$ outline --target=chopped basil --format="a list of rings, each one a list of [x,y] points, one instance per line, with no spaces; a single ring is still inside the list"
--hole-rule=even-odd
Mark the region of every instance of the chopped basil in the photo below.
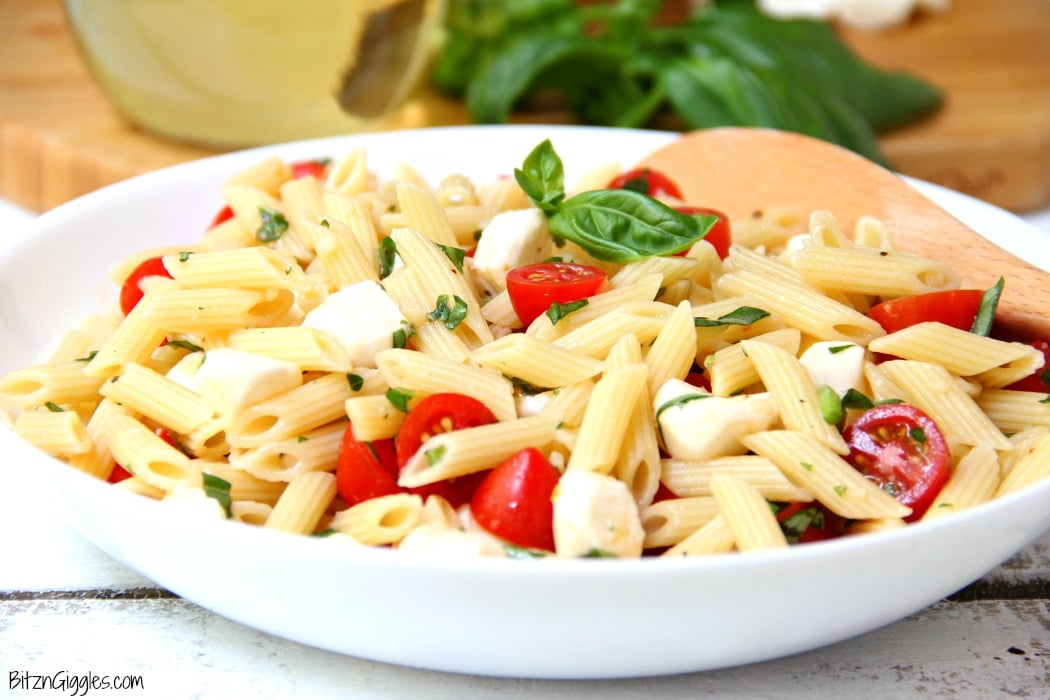
[[[393,389],[389,389],[385,395],[387,399],[394,407],[403,412],[408,413],[408,405],[410,401],[414,396],[413,392],[407,390]]]
[[[56,403],[52,401],[48,401],[43,405],[51,412],[63,412],[66,410]]]
[[[331,528],[328,528],[311,534],[312,537],[324,538],[339,533],[339,531]]]
[[[582,558],[615,558],[617,556],[605,550],[598,548],[592,548],[583,555],[582,554]]]
[[[328,220],[326,219],[322,219],[319,224],[322,227],[326,228],[330,228],[330,224]]]
[[[168,345],[187,350],[191,352],[204,352],[204,349],[200,346],[186,340],[175,339],[177,340],[168,340]]]
[[[227,517],[232,517],[232,499],[230,493],[231,483],[225,480],[207,473],[202,474],[203,482],[202,484],[205,495],[218,501],[222,507]]]
[[[266,207],[260,206],[258,211],[261,219],[261,223],[255,234],[257,240],[264,243],[274,242],[278,240],[282,237],[289,227],[289,223],[284,214],[277,210]]]
[[[379,252],[380,278],[384,278],[390,275],[394,268],[395,262],[397,255],[397,248],[394,239],[387,237],[380,242],[378,252]]]
[[[402,327],[392,333],[392,348],[402,349],[406,347],[408,339],[414,334],[412,327],[406,322],[402,322]]]
[[[432,466],[438,463],[443,457],[447,449],[445,445],[440,445],[430,450],[425,450],[424,455],[428,466]]]
[[[954,508],[954,503],[942,502],[937,505],[938,508]]]
[[[847,491],[847,486],[840,484],[834,485],[834,491],[840,496],[844,496]]]
[[[807,471],[812,471],[814,466],[810,463],[806,462],[800,462],[800,466]]]
[[[915,427],[909,430],[909,435],[911,439],[920,444],[924,444],[926,441],[926,434],[924,430],[920,427]]]
[[[851,388],[843,395],[841,402],[843,408],[850,409],[862,409],[864,410],[872,408],[875,404],[871,399],[861,392],[855,389]]]
[[[542,393],[543,389],[535,386],[521,378],[517,377],[508,377],[518,393],[531,396]]]
[[[364,378],[359,375],[351,373],[347,373],[346,376],[350,389],[356,392],[361,390],[364,384]]]
[[[989,336],[993,325],[996,311],[1005,283],[1004,278],[1000,277],[997,283],[983,293],[976,316],[970,329],[972,333],[983,336]]]
[[[842,400],[832,387],[822,384],[817,387],[818,400],[820,409],[822,416],[826,423],[837,426],[843,419],[845,414]]]
[[[297,438],[297,442],[302,443],[308,441],[309,439],[307,436],[303,435],[299,435]]]
[[[770,315],[768,311],[752,307],[742,306],[735,310],[716,319],[712,319],[701,317],[694,317],[694,325],[697,327],[714,327],[732,325],[748,326]]]
[[[192,254],[187,251],[180,251],[177,258],[179,262],[187,262]]]
[[[86,356],[74,359],[77,362],[89,362],[95,358],[98,354],[98,350],[91,350]]]
[[[570,313],[588,305],[588,299],[582,299],[562,304],[554,301],[546,311],[545,314],[551,322],[554,325]]]
[[[680,406],[695,400],[711,398],[711,394],[694,393],[696,394],[684,394],[671,399],[659,406],[655,414],[655,419],[658,421],[663,412],[673,407]]]
[[[459,247],[440,244],[438,246],[455,266],[458,272],[463,273],[463,268],[465,257],[465,250]]]
[[[450,331],[455,331],[458,326],[466,319],[468,312],[468,306],[465,300],[457,295],[453,295],[453,303],[450,307],[448,295],[442,294],[438,296],[435,309],[428,314],[427,318],[436,322],[442,322],[445,327]]]
[[[513,559],[532,560],[546,557],[547,553],[541,550],[531,549],[517,545],[509,544],[504,544],[503,548],[506,556]]]
[[[1039,401],[1038,403],[1043,404],[1050,404],[1050,395],[1047,396],[1047,397]]]
[[[819,507],[809,506],[794,513],[783,520],[780,525],[789,543],[798,543],[808,528],[813,527],[820,529],[824,527],[824,513]]]
[[[830,354],[837,354],[844,351],[856,346],[852,344],[845,344],[843,345],[834,346],[827,349]]]

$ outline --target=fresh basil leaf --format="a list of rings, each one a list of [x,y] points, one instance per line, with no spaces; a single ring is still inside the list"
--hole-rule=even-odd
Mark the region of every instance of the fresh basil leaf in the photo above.
[[[282,237],[289,227],[289,222],[282,212],[268,207],[260,206],[258,212],[261,219],[261,224],[254,234],[257,240],[264,243],[274,242],[278,240]]]
[[[582,299],[562,304],[554,301],[546,311],[545,314],[554,326],[568,314],[581,308],[585,307],[589,303],[587,299]]]
[[[463,273],[463,267],[465,259],[465,250],[461,247],[439,244],[438,246],[455,266],[458,272]]]
[[[179,339],[174,339],[167,342],[168,345],[178,348],[187,350],[192,353],[195,352],[204,352],[204,349],[200,346],[187,340]]]
[[[409,403],[414,396],[414,393],[408,390],[395,389],[388,389],[385,395],[388,401],[396,408],[402,412],[407,413],[409,409]]]
[[[820,384],[817,388],[818,401],[821,414],[825,422],[831,425],[839,425],[844,418],[845,414],[842,400],[833,388],[824,384]]]
[[[379,252],[380,278],[382,279],[390,275],[393,270],[396,261],[397,251],[396,243],[392,238],[386,237],[380,241],[378,252]]]
[[[540,143],[529,153],[520,169],[515,169],[514,174],[516,181],[533,204],[548,216],[555,214],[565,197],[563,164],[548,138]]]
[[[997,283],[983,293],[975,318],[971,327],[971,332],[977,335],[986,336],[990,335],[994,321],[996,312],[1005,284],[1004,278],[1000,277]]]
[[[231,488],[231,483],[219,477],[206,473],[202,473],[202,485],[205,495],[218,501],[225,513],[227,518],[232,517],[232,500],[230,492]]]
[[[718,219],[712,216],[682,214],[655,199],[631,190],[614,189],[584,192],[564,201],[555,214],[548,219],[548,226],[552,234],[576,243],[596,259],[608,262],[623,263],[657,255],[670,255],[686,249],[706,234]]]
[[[867,410],[875,405],[871,399],[856,389],[849,388],[842,398],[842,408]]]
[[[449,302],[448,295],[444,294],[438,296],[435,309],[428,314],[427,318],[433,321],[443,323],[447,330],[451,331],[455,331],[462,321],[466,319],[468,312],[468,306],[465,300],[457,295],[453,296],[453,302],[450,307]]]
[[[524,560],[533,560],[547,557],[547,553],[541,550],[531,549],[517,545],[509,544],[504,544],[504,553],[508,558]]]
[[[694,327],[715,327],[732,325],[745,326],[749,326],[771,314],[767,311],[753,307],[742,306],[729,313],[714,319],[702,317],[694,317]]]
[[[364,385],[364,378],[360,375],[352,373],[347,373],[346,376],[348,383],[352,391],[360,391]]]
[[[800,509],[783,520],[780,525],[789,543],[798,543],[809,527],[824,528],[824,512],[816,506],[810,506]]]
[[[665,402],[658,407],[655,413],[655,419],[658,424],[661,414],[669,409],[689,403],[696,400],[711,398],[712,394],[694,393],[680,395]]]
[[[66,411],[60,405],[53,401],[46,401],[44,405],[50,412],[54,412],[56,413]]]

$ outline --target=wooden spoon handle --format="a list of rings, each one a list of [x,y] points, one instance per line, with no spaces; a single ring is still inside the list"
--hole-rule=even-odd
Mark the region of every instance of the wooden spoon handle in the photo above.
[[[997,318],[997,334],[1004,332],[1023,338],[1050,338],[1050,320],[1045,304],[1050,288],[1050,275],[993,244],[909,185],[899,176],[844,148],[808,136],[769,129],[729,127],[692,132],[648,156],[640,165],[660,170],[676,181],[688,202],[720,209],[733,219],[745,218],[760,209],[784,206],[805,213],[819,209],[831,211],[845,231],[852,231],[860,216],[869,215],[882,219],[900,250],[944,262],[957,272],[964,288],[987,289],[1001,277],[1007,279]]]

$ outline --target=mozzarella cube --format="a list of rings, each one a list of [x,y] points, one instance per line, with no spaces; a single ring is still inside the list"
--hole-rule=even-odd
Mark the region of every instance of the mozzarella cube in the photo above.
[[[226,519],[226,512],[218,500],[207,495],[202,488],[183,485],[177,485],[167,492],[162,501],[170,507],[176,507],[190,519]]]
[[[831,387],[840,398],[850,389],[861,389],[863,385],[863,377],[866,352],[862,346],[845,341],[821,341],[813,344],[800,356],[800,362],[805,367],[816,386],[825,385]]]
[[[678,379],[670,379],[660,388],[654,400],[654,409],[665,449],[675,459],[700,460],[729,455],[744,454],[747,450],[738,440],[751,433],[769,429],[778,418],[778,410],[772,397],[767,393],[718,397]]]
[[[545,216],[538,208],[507,211],[497,214],[483,230],[473,258],[473,266],[476,274],[488,291],[495,294],[506,289],[506,277],[510,270],[548,259],[551,253],[552,243]]]
[[[231,348],[219,348],[202,353],[191,353],[169,370],[167,377],[194,391],[212,403],[220,413],[228,414],[236,412],[271,397],[299,386],[302,382],[302,373],[297,364]]]
[[[645,536],[637,505],[631,492],[624,483],[612,477],[593,472],[580,470],[563,473],[552,495],[554,536],[557,555],[564,557],[605,556],[632,558],[641,556]]]
[[[334,336],[346,350],[353,365],[360,367],[375,367],[375,355],[381,351],[395,346],[394,337],[400,332],[407,332],[409,325],[397,304],[376,281],[363,281],[348,286],[330,295],[319,305],[308,313],[301,325],[326,331]]]
[[[431,525],[422,525],[411,530],[398,545],[398,551],[410,552],[417,556],[430,559],[457,560],[481,557],[505,557],[506,553],[503,543],[496,538],[477,532],[470,532]]]

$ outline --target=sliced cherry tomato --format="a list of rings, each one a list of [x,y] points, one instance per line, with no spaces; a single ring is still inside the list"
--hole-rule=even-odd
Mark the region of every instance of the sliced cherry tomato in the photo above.
[[[526,326],[549,309],[553,303],[565,304],[581,300],[602,290],[607,284],[607,273],[596,267],[566,262],[543,262],[512,269],[507,276],[507,289],[512,306],[521,322]]]
[[[946,290],[898,298],[883,302],[868,310],[867,315],[878,322],[888,334],[922,322],[937,321],[962,330],[970,330],[977,313],[984,292],[979,290]]]
[[[292,177],[296,179],[308,176],[313,176],[319,180],[324,178],[326,174],[329,161],[326,159],[315,159],[295,162],[289,165],[291,171]]]
[[[336,468],[337,489],[342,499],[350,506],[373,498],[400,493],[404,491],[397,483],[396,464],[383,465],[380,458],[380,451],[371,443],[356,439],[351,424],[347,424],[341,443]]]
[[[120,292],[120,304],[123,314],[127,315],[141,300],[144,295],[144,291],[141,287],[141,282],[148,277],[163,277],[171,279],[171,275],[163,264],[162,258],[160,256],[147,259],[138,265],[123,282]]]
[[[496,536],[522,547],[554,551],[552,494],[561,475],[536,448],[525,448],[493,469],[478,486],[470,502],[472,516],[477,523]]]
[[[1050,342],[1041,339],[1030,342],[1029,344],[1038,349],[1043,353],[1044,359],[1044,363],[1042,367],[1032,374],[1007,387],[1007,388],[1015,390],[1039,392],[1050,392]]]
[[[950,454],[944,436],[932,419],[919,409],[907,404],[884,404],[868,409],[846,428],[843,435],[850,449],[848,459],[855,468],[913,511],[906,519],[910,523],[922,517],[950,476],[951,469]]]
[[[226,221],[233,218],[234,214],[232,209],[228,204],[218,211],[209,225],[209,229],[213,228]]]
[[[659,171],[647,168],[638,168],[623,173],[611,180],[608,185],[608,189],[628,189],[643,193],[655,198],[670,197],[681,200],[682,194],[676,183],[667,176]]]
[[[820,503],[816,501],[798,502],[787,504],[777,512],[777,519],[789,540],[798,543],[805,543],[830,539],[840,536],[845,533],[846,519],[832,512]]]
[[[722,212],[711,208],[692,206],[678,206],[675,211],[685,214],[697,214],[715,216],[719,218],[705,235],[704,240],[709,242],[715,249],[722,261],[728,256],[730,246],[732,241],[730,220],[728,216]]]
[[[493,423],[498,421],[490,409],[481,402],[469,396],[453,393],[441,393],[427,396],[409,411],[396,437],[396,464],[402,469],[424,442],[435,434]],[[468,502],[487,472],[479,472],[410,489],[410,492],[424,496],[435,495],[443,497],[455,508]]]
[[[108,483],[115,484],[132,477],[133,475],[120,465],[115,463],[107,479]]]

